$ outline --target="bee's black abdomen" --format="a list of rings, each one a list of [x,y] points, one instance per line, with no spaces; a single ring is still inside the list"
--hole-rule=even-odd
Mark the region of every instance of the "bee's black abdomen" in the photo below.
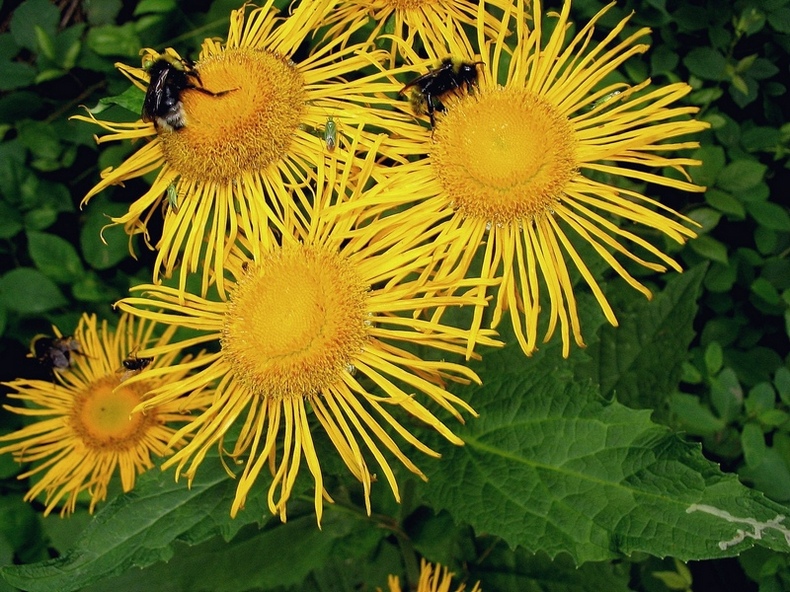
[[[445,108],[441,101],[441,97],[450,92],[468,89],[471,86],[476,85],[478,74],[477,66],[480,62],[467,62],[455,60],[449,57],[442,60],[438,67],[410,82],[401,89],[400,94],[411,88],[412,92],[411,100],[417,113],[427,112],[431,119],[431,124],[434,125],[434,111],[445,112]]]

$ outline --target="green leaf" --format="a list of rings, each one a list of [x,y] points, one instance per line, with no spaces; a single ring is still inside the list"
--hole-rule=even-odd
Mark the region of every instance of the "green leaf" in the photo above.
[[[739,415],[743,406],[744,396],[742,387],[735,372],[730,368],[725,368],[718,375],[711,379],[711,402],[719,415],[725,423],[729,423],[735,420]]]
[[[776,372],[774,379],[774,385],[781,399],[785,405],[790,405],[790,369],[781,366]]]
[[[759,413],[758,419],[761,424],[768,427],[779,427],[787,423],[790,418],[790,414],[784,411],[777,409],[773,409],[760,414]]]
[[[704,285],[708,291],[716,293],[721,293],[729,291],[735,283],[737,279],[737,267],[733,265],[724,265],[717,263],[713,263],[710,268],[705,278]]]
[[[129,58],[137,57],[141,43],[138,35],[135,29],[134,23],[130,22],[120,26],[110,25],[99,26],[89,29],[87,37],[87,44],[94,52],[101,56],[121,56]]]
[[[38,270],[24,267],[20,267],[12,270],[0,277],[0,300],[10,309],[22,314],[39,314],[66,305],[67,301],[56,285]]]
[[[61,152],[61,146],[60,139],[52,126],[40,121],[26,121],[19,125],[19,138],[23,145],[27,148],[35,155],[41,158],[57,159]]]
[[[700,225],[699,233],[707,233],[713,230],[718,224],[721,218],[721,213],[713,209],[709,208],[700,207],[690,213],[690,218],[691,218]]]
[[[134,16],[150,13],[167,13],[173,11],[176,7],[175,0],[141,0],[134,9]]]
[[[430,443],[443,457],[421,463],[429,481],[420,487],[434,508],[447,510],[458,520],[469,521],[474,530],[501,537],[511,546],[522,545],[528,552],[544,551],[552,557],[567,552],[577,564],[644,552],[661,557],[669,555],[685,560],[731,556],[757,544],[786,553],[789,549],[787,516],[790,510],[743,486],[735,476],[723,474],[716,464],[704,458],[698,445],[688,444],[667,429],[650,421],[650,412],[629,409],[616,402],[603,402],[592,385],[579,383],[564,370],[566,363],[553,351],[543,350],[529,360],[514,364],[514,345],[486,356],[480,374],[491,378],[482,386],[462,398],[473,401],[480,417],[455,429],[465,446],[454,446],[435,436]],[[755,537],[745,537],[742,531],[755,532]]]
[[[216,537],[202,544],[190,547],[180,544],[174,546],[175,555],[166,563],[160,562],[142,572],[135,570],[108,581],[102,581],[83,592],[155,590],[159,592],[233,592],[255,590],[272,590],[281,586],[299,586],[311,571],[324,565],[330,558],[335,547],[342,545],[345,539],[357,539],[357,550],[354,556],[365,551],[371,554],[366,559],[371,559],[373,549],[386,533],[370,528],[372,524],[359,518],[355,520],[344,519],[346,515],[329,510],[320,531],[316,525],[314,515],[290,517],[286,524],[274,520],[261,531],[255,526],[248,526],[229,542]],[[371,544],[364,539],[370,539],[371,530],[375,536]]]
[[[26,545],[30,545],[38,537],[40,528],[37,515],[34,509],[20,498],[6,495],[0,498],[0,537],[12,544],[15,549],[23,549]]]
[[[17,62],[8,62],[0,61],[0,91],[12,90],[30,85],[34,81],[36,74],[36,70],[28,64]]]
[[[781,143],[781,136],[779,130],[775,128],[764,126],[757,126],[743,131],[741,141],[744,148],[751,152],[771,150]]]
[[[766,166],[758,162],[749,160],[737,160],[726,166],[721,172],[717,180],[717,185],[722,189],[733,192],[744,191],[758,185],[764,178],[767,168]]]
[[[746,204],[746,208],[749,214],[761,225],[769,229],[782,232],[790,232],[790,216],[786,208],[771,202],[755,202]]]
[[[696,396],[683,393],[674,393],[670,400],[670,409],[683,429],[692,435],[703,436],[709,436],[718,433],[726,427],[726,422],[720,418],[716,417],[709,409],[701,404],[699,398]]]
[[[99,277],[93,272],[88,272],[72,285],[72,293],[76,299],[85,302],[93,302],[102,303],[111,302],[119,299],[122,295],[115,290],[102,283]]]
[[[759,277],[750,286],[751,292],[767,303],[773,305],[779,305],[781,300],[779,293],[775,286],[767,279],[763,277]]]
[[[750,464],[741,468],[738,473],[741,478],[748,482],[754,483],[755,487],[773,499],[782,502],[790,501],[790,473],[788,469],[787,462],[775,448],[766,448],[759,464],[754,465]]]
[[[705,200],[709,205],[723,213],[739,219],[744,219],[746,215],[746,211],[744,205],[739,202],[736,198],[729,193],[715,188],[710,188],[705,193]]]
[[[744,454],[744,460],[749,465],[756,466],[764,461],[767,448],[763,431],[757,424],[749,422],[744,426],[741,436],[741,441]]]
[[[707,372],[712,375],[718,373],[722,366],[723,362],[723,350],[721,346],[718,342],[710,342],[706,348],[704,358]]]
[[[122,204],[109,202],[105,196],[101,195],[91,200],[85,211],[86,217],[80,233],[80,242],[81,250],[86,261],[92,268],[101,270],[110,268],[129,256],[129,239],[122,226],[115,225],[109,226],[111,222],[110,217],[119,216],[126,212],[126,207]]]
[[[676,52],[671,50],[667,45],[658,45],[651,53],[650,61],[651,65],[651,76],[655,76],[659,74],[670,73],[674,73],[677,68],[679,61],[679,57]]]
[[[123,5],[122,0],[103,0],[100,2],[91,2],[87,4],[86,9],[89,23],[94,26],[101,25],[108,25],[113,24]]]
[[[694,151],[693,158],[700,160],[702,164],[697,167],[690,167],[689,173],[695,183],[705,186],[712,186],[720,172],[724,167],[726,163],[726,158],[724,150],[721,146],[704,146]]]
[[[527,552],[522,548],[512,550],[500,542],[492,549],[487,550],[483,563],[476,561],[470,564],[471,572],[466,580],[467,584],[465,590],[469,591],[474,582],[480,581],[482,591],[503,592],[551,592],[626,592],[633,590],[628,586],[629,574],[613,563],[589,563],[576,567],[567,555],[560,555],[553,560],[543,553],[532,554]]]
[[[719,241],[707,235],[701,235],[688,243],[691,249],[698,254],[712,261],[727,265],[729,264],[727,252],[727,247]]]
[[[234,521],[229,514],[237,482],[227,475],[215,453],[209,453],[190,488],[182,481],[177,483],[171,478],[162,478],[160,471],[150,471],[142,475],[130,494],[120,496],[103,508],[83,532],[72,549],[56,559],[28,565],[5,566],[0,571],[8,582],[29,592],[71,592],[126,571],[134,566],[143,567],[172,558],[176,541],[192,544],[203,542],[218,534],[229,540],[244,526],[262,517],[265,509],[258,503],[264,496],[252,497]],[[281,557],[293,561],[293,557],[277,553]]]
[[[750,389],[745,400],[746,411],[752,416],[756,416],[770,410],[775,408],[776,394],[771,383],[763,382]]]
[[[767,21],[773,29],[780,33],[790,33],[790,7],[782,7],[772,12],[767,15]]]
[[[54,281],[62,283],[73,283],[84,275],[82,263],[74,247],[67,241],[53,234],[31,231],[27,233],[29,254],[38,269]]]
[[[47,33],[41,26],[35,24],[34,29],[40,53],[50,60],[55,61],[55,50],[52,36]]]
[[[39,27],[41,31],[51,37],[55,36],[60,18],[60,12],[55,5],[47,0],[26,0],[14,10],[10,25],[10,31],[18,45],[36,53],[38,49],[38,38],[35,28]]]
[[[726,71],[727,62],[725,58],[721,53],[710,47],[697,47],[690,51],[688,55],[682,61],[692,74],[704,80],[709,80],[722,81],[728,78]]]
[[[10,206],[4,201],[0,199],[0,238],[4,239],[11,238],[21,231],[23,227],[19,213],[17,209]]]
[[[619,328],[605,325],[601,328],[599,342],[590,345],[587,352],[593,362],[578,366],[577,373],[578,378],[589,378],[598,384],[604,397],[616,396],[619,401],[636,408],[660,407],[679,382],[682,364],[685,360],[687,348],[694,335],[692,325],[697,308],[696,300],[705,271],[704,265],[672,278],[664,291],[656,295],[652,301],[641,301],[631,310],[618,314]]]
[[[136,114],[140,114],[144,100],[145,93],[134,85],[132,85],[119,95],[108,97],[104,97],[99,100],[97,107],[90,110],[94,114],[101,113],[107,106],[114,105],[118,105]]]

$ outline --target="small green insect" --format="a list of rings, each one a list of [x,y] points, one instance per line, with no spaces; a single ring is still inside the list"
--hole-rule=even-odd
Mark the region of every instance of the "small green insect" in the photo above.
[[[602,97],[593,103],[589,110],[594,110],[612,99],[616,96],[621,94],[621,91],[614,91]]]
[[[172,209],[175,214],[178,210],[178,194],[175,181],[167,187],[166,195],[169,207]]]
[[[323,136],[326,147],[329,152],[333,152],[336,146],[337,140],[337,128],[333,116],[328,116],[326,124],[324,130]]]

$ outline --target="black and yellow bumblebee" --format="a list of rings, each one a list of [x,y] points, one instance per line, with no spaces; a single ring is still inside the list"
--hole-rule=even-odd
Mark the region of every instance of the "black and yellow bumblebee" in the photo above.
[[[435,126],[435,112],[445,113],[446,109],[441,101],[441,97],[451,92],[464,91],[477,84],[478,74],[477,66],[484,62],[470,62],[448,57],[442,60],[438,67],[406,84],[398,93],[402,95],[411,88],[410,102],[416,115],[426,113],[430,116],[431,126]]]
[[[181,99],[181,93],[189,88],[214,97],[219,97],[235,89],[214,92],[203,87],[200,77],[192,62],[176,58],[167,54],[163,54],[146,67],[150,80],[143,104],[141,116],[144,122],[152,121],[157,129],[172,131],[183,128],[186,124],[186,117]]]
[[[124,372],[119,382],[122,382],[128,378],[141,372],[153,362],[153,357],[138,357],[135,355],[136,347],[122,362],[122,369],[118,372]]]
[[[68,336],[55,338],[44,335],[38,335],[31,341],[31,351],[28,355],[28,357],[36,358],[37,362],[51,371],[67,369],[70,366],[72,353],[82,354],[80,343],[72,337]]]

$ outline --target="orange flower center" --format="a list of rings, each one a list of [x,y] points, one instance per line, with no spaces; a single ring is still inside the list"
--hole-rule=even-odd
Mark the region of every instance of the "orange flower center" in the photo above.
[[[120,382],[120,376],[107,376],[92,383],[76,397],[73,409],[72,419],[74,430],[87,448],[104,451],[113,450],[120,451],[134,448],[144,436],[148,429],[156,420],[156,412],[132,413],[133,409],[140,403],[147,387],[141,383],[128,387],[122,386],[117,388]]]
[[[220,183],[227,183],[238,179],[245,173],[262,170],[280,159],[288,150],[305,110],[304,79],[289,60],[267,52],[244,48],[229,49],[200,61],[196,66],[202,88],[215,93],[227,92],[217,97],[194,89],[186,89],[180,94],[187,125],[175,131],[161,131],[160,136],[165,160],[187,180]]]
[[[547,211],[562,197],[564,188],[577,172],[575,141],[572,127],[565,117],[544,99],[527,90],[511,88],[498,88],[447,100],[448,112],[438,121],[434,134],[434,147],[431,154],[433,168],[437,177],[459,212],[466,216],[482,219],[498,224],[524,221]]]
[[[303,246],[271,252],[256,266],[251,265],[231,295],[221,342],[235,375],[249,388],[263,395],[278,398],[310,396],[335,383],[365,346],[366,334],[365,318],[367,285],[360,280],[349,261],[335,253],[312,247]]]

